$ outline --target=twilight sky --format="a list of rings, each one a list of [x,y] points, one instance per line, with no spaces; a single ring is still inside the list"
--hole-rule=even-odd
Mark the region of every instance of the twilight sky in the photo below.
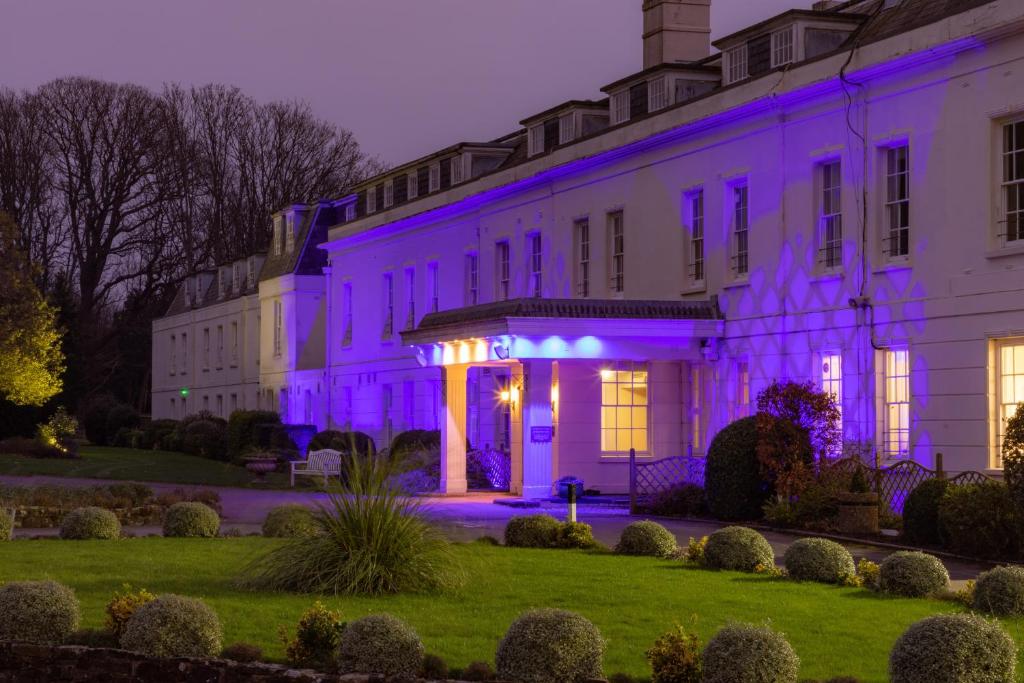
[[[131,81],[156,89],[169,80],[191,85],[218,82],[236,85],[260,101],[297,98],[307,100],[318,115],[353,130],[365,151],[394,165],[464,140],[489,140],[515,129],[519,120],[569,99],[600,97],[599,87],[642,69],[641,0],[0,0],[0,87],[25,89],[63,75],[83,75],[115,81]],[[810,7],[812,0],[712,0],[713,39],[792,7]]]

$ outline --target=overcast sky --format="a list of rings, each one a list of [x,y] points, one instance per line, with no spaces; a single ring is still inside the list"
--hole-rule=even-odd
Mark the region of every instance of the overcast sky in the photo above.
[[[30,89],[58,76],[83,75],[115,81],[130,81],[156,88],[169,80],[191,85],[218,82],[236,85],[260,101],[299,98],[309,102],[316,114],[354,131],[364,150],[391,164],[404,162],[462,140],[489,140],[516,129],[517,121],[568,99],[600,97],[600,87],[642,68],[642,0],[0,0],[0,87]],[[713,37],[722,36],[791,7],[809,7],[812,0],[712,0]]]

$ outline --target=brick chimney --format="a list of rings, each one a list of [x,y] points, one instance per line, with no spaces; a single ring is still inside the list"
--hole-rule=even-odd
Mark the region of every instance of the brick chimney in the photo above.
[[[643,0],[644,24],[644,70],[662,64],[697,61],[710,55],[710,0]]]

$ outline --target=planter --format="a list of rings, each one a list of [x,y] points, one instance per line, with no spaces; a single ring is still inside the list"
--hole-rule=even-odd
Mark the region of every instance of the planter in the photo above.
[[[880,533],[879,524],[879,500],[877,494],[871,493],[842,493],[837,495],[838,513],[836,520],[837,529],[840,533],[857,534],[876,534]]]
[[[245,468],[255,475],[254,483],[265,483],[267,473],[277,470],[277,463],[276,459],[260,458],[251,458],[245,460]]]

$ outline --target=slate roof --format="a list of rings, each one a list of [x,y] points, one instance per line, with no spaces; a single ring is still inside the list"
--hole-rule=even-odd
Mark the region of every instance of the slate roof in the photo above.
[[[295,248],[290,252],[283,250],[281,254],[274,255],[272,251],[268,253],[260,272],[259,281],[264,281],[287,274],[311,275],[322,274],[322,268],[327,265],[327,253],[316,247],[326,240],[328,227],[337,222],[337,209],[328,202],[310,205],[306,211],[300,211],[301,224],[295,238]]]

